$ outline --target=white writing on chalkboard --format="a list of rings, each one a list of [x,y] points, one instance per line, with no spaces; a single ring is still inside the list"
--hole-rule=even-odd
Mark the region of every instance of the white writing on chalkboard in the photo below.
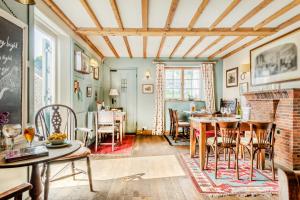
[[[18,48],[18,43],[16,42],[10,42],[9,39],[10,41],[9,35],[6,40],[6,41],[0,39],[0,48],[6,47],[9,48],[9,51],[13,51],[11,50],[16,49]]]

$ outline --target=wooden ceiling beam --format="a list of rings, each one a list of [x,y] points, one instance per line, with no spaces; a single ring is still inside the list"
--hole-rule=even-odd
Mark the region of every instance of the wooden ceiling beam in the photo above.
[[[102,52],[89,40],[87,36],[81,34],[76,32],[77,28],[74,24],[62,11],[52,0],[43,0],[43,1],[58,17],[73,31],[86,43],[88,44],[90,48],[94,50],[97,55],[102,59],[104,58],[104,56]]]
[[[273,14],[258,24],[252,29],[257,30],[259,30],[260,29],[271,22],[284,14],[295,7],[300,4],[300,0],[293,0],[293,1]]]
[[[148,28],[148,2],[149,4],[148,0],[142,0],[141,5],[142,3],[142,26],[144,30],[147,30]],[[145,36],[143,36],[143,57],[146,58],[147,58],[147,44],[148,38]]]
[[[200,36],[199,38],[190,48],[183,56],[184,59],[194,48],[198,46],[198,44],[206,37],[204,36]]]
[[[203,50],[194,58],[198,58],[209,49],[211,48],[225,38],[223,37],[225,36],[220,36],[215,40]]]
[[[119,9],[115,0],[110,0],[110,3],[116,20],[119,28],[124,29],[123,23],[120,15]],[[123,36],[123,40],[126,46],[127,52],[129,57],[132,58],[132,54],[128,40],[126,36]]]
[[[217,28],[210,30],[207,28],[194,28],[189,31],[184,28],[170,28],[168,31],[163,28],[148,28],[148,30],[144,30],[143,28],[126,28],[122,29],[118,28],[105,28],[101,29],[93,28],[78,28],[76,32],[88,35],[95,35],[118,36],[267,36],[272,34],[276,32],[276,28],[263,28],[255,31],[251,28],[239,28],[235,31],[231,31],[231,28]]]
[[[278,32],[279,31],[299,21],[300,21],[300,14],[297,15],[282,23],[277,27]]]
[[[252,45],[257,42],[264,38],[265,37],[259,36],[245,44],[230,52],[222,57],[222,59],[224,59],[242,50],[243,49],[244,49],[249,46]]]
[[[213,30],[231,11],[242,1],[240,0],[233,0],[232,2],[225,10],[214,22],[210,27],[209,30]]]
[[[190,31],[193,27],[201,15],[208,4],[209,2],[209,0],[203,0],[196,11],[191,20],[187,28],[188,31]],[[169,57],[170,59],[176,51],[183,42],[185,38],[185,36],[181,36],[180,40],[178,42],[175,47],[172,51]]]
[[[223,47],[221,48],[210,56],[207,58],[211,59],[214,58],[219,54],[223,52],[229,48],[236,44],[245,38],[247,36],[240,36],[238,37],[227,44]]]
[[[88,0],[80,0],[81,3],[88,14],[92,20],[99,30],[103,30],[103,28],[96,16],[94,12],[87,1]],[[119,58],[119,56],[117,52],[113,46],[111,42],[107,36],[103,36],[103,38],[106,43],[111,50],[115,56],[115,57]]]
[[[249,12],[237,22],[232,26],[231,30],[233,31],[237,29],[238,28],[252,17],[258,13],[260,11],[270,4],[270,3],[274,1],[272,0],[265,0],[263,1]]]
[[[179,0],[172,0],[171,5],[169,9],[168,15],[167,18],[164,29],[163,30],[167,31],[169,30],[175,14],[175,12],[177,8]],[[161,39],[159,47],[156,58],[159,58],[161,53],[161,51],[163,48],[164,42],[165,44],[166,37],[163,35]]]

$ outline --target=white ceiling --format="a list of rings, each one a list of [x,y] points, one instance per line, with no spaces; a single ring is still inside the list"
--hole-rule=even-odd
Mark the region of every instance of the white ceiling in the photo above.
[[[74,24],[77,27],[96,27],[79,0],[53,0],[57,5]],[[116,0],[124,28],[142,28],[142,19],[141,0]],[[148,19],[148,28],[164,28],[169,10],[172,0],[149,0]],[[171,24],[171,28],[186,28],[202,1],[203,0],[180,0]],[[199,28],[208,27],[220,16],[233,0],[210,0],[207,6],[195,24],[194,28]],[[119,28],[116,20],[109,0],[87,0],[95,14],[101,25],[106,28]],[[264,0],[242,0],[217,26],[218,28],[231,27],[240,19],[248,13],[252,9],[261,3]],[[253,27],[291,2],[293,0],[275,0],[243,24],[240,27]],[[128,36],[128,41],[133,57],[143,57],[143,38],[140,36]],[[120,57],[129,57],[127,49],[122,36],[108,36],[111,42]],[[198,36],[190,36],[185,38],[172,57],[182,57],[199,38]],[[114,57],[113,53],[101,36],[87,36],[106,57]],[[181,36],[168,36],[161,51],[160,57],[169,57]],[[159,48],[161,39],[160,36],[149,36],[147,44],[147,57],[156,57]],[[300,4],[265,26],[266,27],[276,27],[280,24],[296,15],[300,14]],[[187,57],[194,57],[215,40],[219,36],[207,36],[202,42],[187,55]],[[202,54],[202,57],[207,57],[217,51],[236,38],[236,36],[228,36]],[[217,57],[223,56],[235,49],[255,38],[253,35],[245,38],[220,54]]]

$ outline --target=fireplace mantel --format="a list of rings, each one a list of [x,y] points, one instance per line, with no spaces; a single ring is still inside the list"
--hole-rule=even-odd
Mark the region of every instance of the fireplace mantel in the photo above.
[[[278,100],[282,99],[298,97],[299,98],[300,96],[296,96],[300,94],[300,88],[292,88],[290,89],[271,90],[262,91],[258,91],[248,92],[243,94],[246,98],[248,100],[269,100],[273,99],[274,100]]]

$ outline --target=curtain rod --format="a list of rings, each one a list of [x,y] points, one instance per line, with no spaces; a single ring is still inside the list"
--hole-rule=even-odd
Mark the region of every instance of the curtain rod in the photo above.
[[[174,61],[170,60],[153,60],[152,62],[153,64],[166,63],[184,63],[195,64],[208,63],[215,64],[218,62],[214,61],[200,61],[184,60],[172,60]]]

